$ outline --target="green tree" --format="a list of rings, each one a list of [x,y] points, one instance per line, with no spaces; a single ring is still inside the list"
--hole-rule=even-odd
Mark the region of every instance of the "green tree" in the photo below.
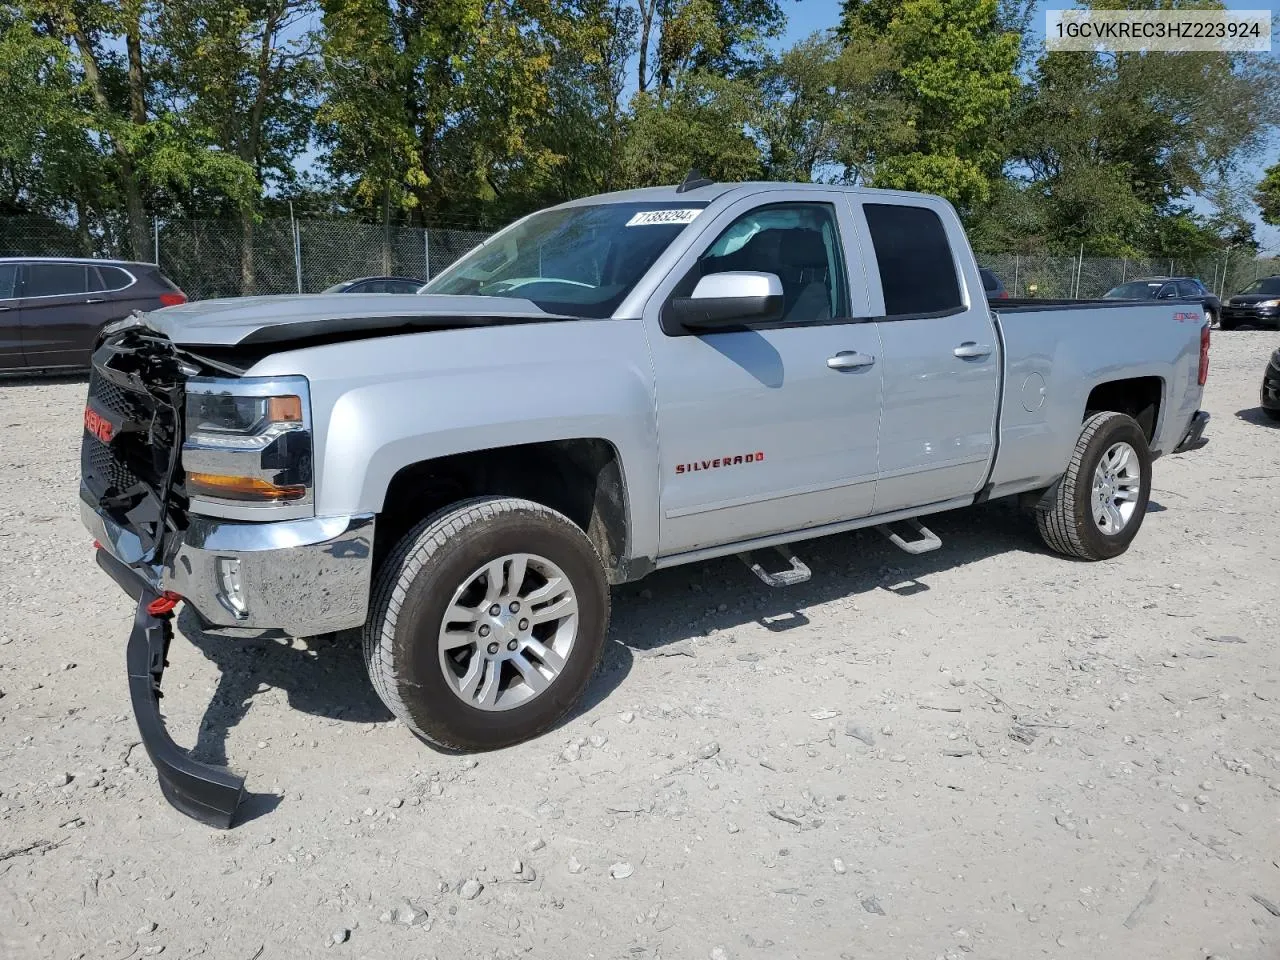
[[[0,129],[0,213],[75,218],[82,253],[93,252],[89,222],[117,202],[109,160],[88,132],[87,98],[73,69],[73,58],[63,42],[41,31],[24,9],[11,5],[0,6],[0,102],[22,107],[10,110]]]
[[[708,72],[695,71],[681,77],[674,87],[636,94],[632,102],[632,119],[623,151],[623,184],[630,186],[647,186],[680,182],[693,167],[715,180],[740,181],[757,179],[763,174],[761,152],[750,130],[759,108],[755,88],[745,82],[727,79]]]
[[[1271,225],[1280,226],[1280,163],[1274,163],[1266,170],[1264,176],[1259,184],[1254,198],[1261,211],[1261,217],[1264,222]]]
[[[1166,250],[1176,236],[1185,236],[1192,249],[1198,247],[1202,235],[1185,231],[1186,201],[1194,195],[1209,196],[1238,171],[1245,160],[1258,152],[1280,109],[1275,67],[1243,55],[1162,52],[1109,54],[1049,53],[1041,58],[1016,109],[1010,143],[1015,168],[1045,199],[1047,234],[1068,250],[1082,243],[1092,252],[1126,255]],[[1181,218],[1181,225],[1160,226],[1164,218]]]
[[[766,62],[760,77],[763,99],[756,124],[764,147],[766,176],[778,180],[863,182],[879,156],[910,146],[916,138],[907,107],[889,82],[899,67],[894,51],[883,39],[859,37],[843,44],[830,32],[818,32]]]
[[[166,54],[153,73],[167,111],[157,116],[157,125],[166,131],[165,148],[152,159],[153,175],[189,216],[207,211],[238,218],[241,232],[240,289],[246,295],[256,291],[254,236],[257,212],[266,191],[288,188],[297,176],[293,160],[307,147],[312,131],[317,64],[314,39],[302,27],[318,10],[312,0],[180,0],[166,4],[157,19],[156,43]],[[203,145],[200,150],[185,149],[191,142]]]
[[[571,19],[566,9],[551,0],[447,0],[431,4],[420,0],[325,0],[324,11],[325,99],[317,113],[329,171],[352,184],[354,201],[368,208],[382,207],[389,218],[393,207],[404,207],[423,219],[446,216],[476,219],[549,176],[558,157],[532,135],[551,105],[548,75],[554,61],[553,32]]]
[[[669,89],[674,85],[676,74],[689,69],[698,69],[731,79],[753,72],[760,62],[763,41],[778,35],[787,20],[777,0],[636,0],[637,58],[636,90],[643,94],[652,88]]]
[[[844,5],[840,34],[846,43],[865,42],[882,37],[901,69],[884,84],[903,104],[915,133],[913,142],[905,142],[877,157],[872,178],[874,185],[941,193],[966,210],[988,199],[992,180],[999,176],[1004,157],[998,137],[1019,85],[1015,71],[1019,59],[1020,36],[1007,28],[996,0],[852,0]]]

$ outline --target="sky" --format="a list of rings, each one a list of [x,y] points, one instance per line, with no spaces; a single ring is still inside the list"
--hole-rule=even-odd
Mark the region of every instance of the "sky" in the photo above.
[[[785,35],[777,40],[774,45],[780,47],[790,46],[815,31],[826,29],[839,23],[840,0],[795,0],[783,4],[789,18]],[[1255,224],[1256,235],[1264,253],[1280,254],[1280,228],[1262,224],[1258,209],[1252,205],[1246,216]],[[1264,168],[1280,158],[1280,135],[1273,135],[1266,149],[1246,167],[1246,175],[1255,182],[1261,179]],[[1041,1],[1037,5],[1032,22],[1032,30],[1040,37],[1044,37],[1046,9],[1070,9],[1074,4],[1060,0]],[[1275,0],[1225,0],[1225,6],[1231,9],[1274,9]],[[1273,36],[1273,51],[1269,54],[1252,54],[1256,56],[1280,57],[1280,40]],[[1200,213],[1211,212],[1209,205],[1197,199],[1192,204]],[[1131,5],[1134,9],[1144,7],[1142,0],[1135,0]]]

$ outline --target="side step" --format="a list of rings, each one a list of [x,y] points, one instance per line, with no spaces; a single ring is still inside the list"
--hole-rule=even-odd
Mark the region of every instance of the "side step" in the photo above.
[[[876,529],[889,539],[896,546],[907,553],[915,555],[921,554],[935,550],[943,546],[940,538],[916,519],[908,519],[902,522],[913,528],[919,537],[910,541],[905,540],[892,530],[892,525],[888,524],[877,525]]]
[[[789,563],[791,569],[775,572],[766,571],[759,562],[752,560],[752,552],[744,552],[737,555],[748,568],[767,586],[777,588],[793,586],[808,581],[811,577],[811,570],[784,546],[774,546],[773,550]]]

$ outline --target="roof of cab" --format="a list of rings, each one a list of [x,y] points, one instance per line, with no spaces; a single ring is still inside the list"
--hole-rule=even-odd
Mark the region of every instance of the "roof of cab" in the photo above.
[[[783,189],[808,191],[839,192],[870,196],[922,196],[905,191],[871,188],[850,185],[775,181],[747,181],[743,182],[716,182],[681,190],[678,185],[638,188],[586,196],[559,204],[558,208],[613,203],[655,202],[662,203],[675,203],[686,201],[710,202],[730,193],[748,193]]]

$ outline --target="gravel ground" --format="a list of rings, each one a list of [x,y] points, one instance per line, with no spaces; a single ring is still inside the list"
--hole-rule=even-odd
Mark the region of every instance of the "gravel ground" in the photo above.
[[[935,518],[944,548],[913,559],[868,532],[802,545],[815,578],[791,591],[767,591],[735,560],[664,572],[616,591],[611,645],[583,709],[555,732],[510,750],[471,758],[437,754],[414,739],[377,701],[349,642],[220,641],[191,629],[172,648],[165,704],[176,739],[249,774],[249,820],[223,833],[181,817],[164,803],[128,711],[123,651],[131,604],[95,566],[75,509],[82,380],[0,385],[0,957],[289,959],[295,957],[564,957],[1187,958],[1280,957],[1280,672],[1274,645],[1280,621],[1280,432],[1257,411],[1258,384],[1275,332],[1214,332],[1208,447],[1158,461],[1150,514],[1132,550],[1112,563],[1076,564],[1045,552],[1028,521],[1001,503]]]

